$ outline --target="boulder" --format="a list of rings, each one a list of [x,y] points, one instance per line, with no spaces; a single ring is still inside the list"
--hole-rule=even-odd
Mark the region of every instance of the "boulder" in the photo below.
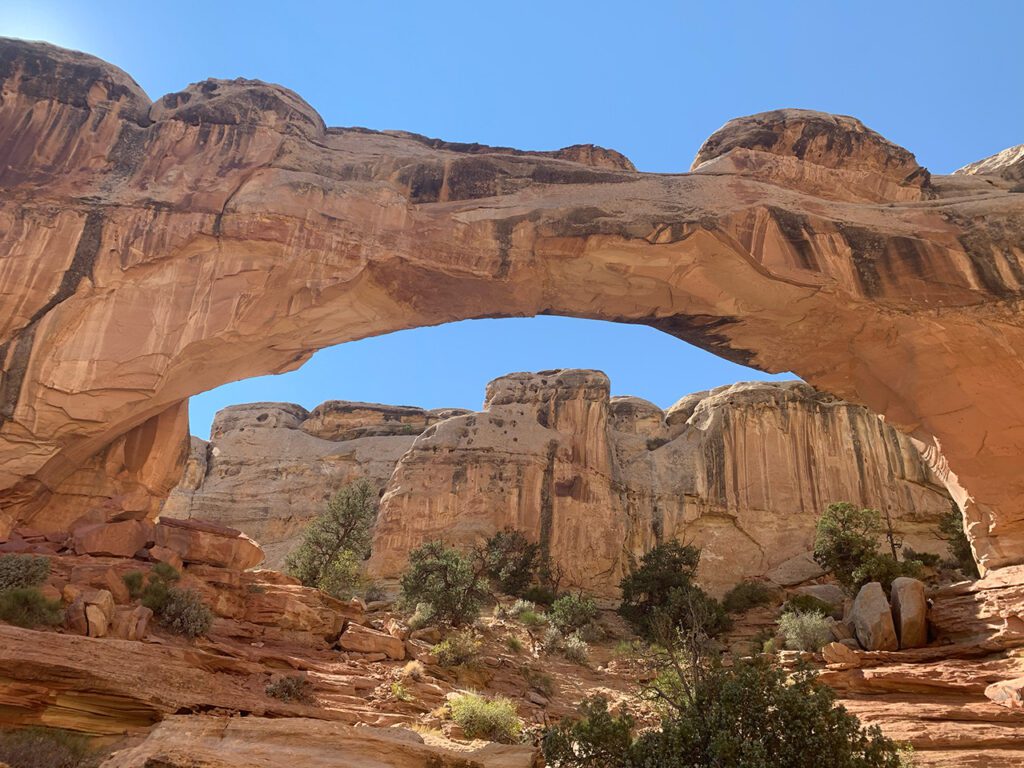
[[[148,554],[154,561],[165,563],[180,572],[183,568],[183,563],[182,559],[178,553],[164,546],[155,545],[148,550]]]
[[[94,637],[101,638],[107,635],[110,623],[110,619],[100,606],[95,604],[85,604],[85,614],[87,625],[87,633],[89,637]]]
[[[113,621],[110,628],[110,635],[117,638],[127,640],[142,640],[146,636],[149,623],[153,615],[152,611],[144,606],[118,606],[115,612]]]
[[[898,577],[893,582],[891,590],[891,606],[894,623],[901,649],[917,648],[926,645],[928,641],[927,614],[927,604],[924,584],[916,579],[905,577]]]
[[[828,604],[833,607],[834,612],[838,612],[837,618],[841,618],[846,596],[842,589],[838,585],[832,584],[816,584],[798,587],[794,591],[798,594],[802,594],[809,595]]]
[[[350,623],[339,638],[339,645],[343,650],[369,654],[382,653],[393,660],[401,660],[405,658],[405,644],[401,639],[380,631],[354,623]]]
[[[153,526],[146,521],[127,520],[119,522],[90,524],[79,526],[74,532],[72,538],[72,547],[76,553],[96,556],[133,557],[137,551],[144,548],[153,538]]]
[[[1024,676],[1018,678],[996,682],[987,686],[984,692],[986,697],[999,705],[1016,710],[1024,710]]]
[[[856,639],[865,650],[873,651],[882,650],[893,651],[898,649],[899,645],[889,603],[879,582],[870,582],[861,588],[854,602],[849,619],[853,622]]]
[[[161,519],[155,527],[155,546],[175,552],[185,563],[198,563],[242,570],[254,567],[263,561],[264,555],[259,545],[236,529],[195,520]]]
[[[840,642],[833,642],[824,646],[821,651],[822,657],[827,664],[834,665],[841,665],[845,668],[860,667],[861,661],[856,651],[852,649]]]

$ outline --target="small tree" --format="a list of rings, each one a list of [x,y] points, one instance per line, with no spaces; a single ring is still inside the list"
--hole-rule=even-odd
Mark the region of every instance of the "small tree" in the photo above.
[[[480,570],[489,578],[494,588],[507,595],[522,596],[536,578],[539,559],[539,546],[535,543],[530,542],[522,532],[507,527],[491,536],[476,552]]]
[[[286,570],[307,586],[314,587],[334,596],[345,597],[355,589],[359,579],[361,564],[369,554],[372,528],[377,513],[378,499],[375,489],[368,481],[361,479],[347,485],[331,498],[326,508],[307,528],[300,546],[286,558]]]
[[[814,559],[825,570],[831,572],[844,587],[851,589],[854,583],[854,572],[876,553],[882,529],[880,513],[876,510],[867,508],[859,509],[847,502],[830,503],[818,521],[814,546]]]
[[[730,622],[721,605],[692,582],[700,561],[700,549],[673,540],[656,546],[642,557],[640,567],[621,581],[622,601],[618,612],[641,634],[650,639],[662,641],[671,636],[678,630],[698,627],[705,634],[713,636],[728,628]]]
[[[965,532],[963,513],[956,504],[952,504],[950,512],[941,519],[939,525],[939,537],[946,541],[952,559],[964,574],[970,578],[978,579],[980,575],[969,540]]]
[[[401,578],[402,603],[410,610],[421,603],[427,603],[433,608],[433,617],[439,622],[459,626],[476,618],[488,593],[486,580],[478,573],[469,557],[439,541],[431,541],[410,552],[408,568]]]

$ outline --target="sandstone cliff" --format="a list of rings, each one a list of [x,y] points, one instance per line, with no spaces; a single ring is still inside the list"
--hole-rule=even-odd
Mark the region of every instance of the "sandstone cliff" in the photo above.
[[[293,369],[323,346],[386,332],[471,317],[556,314],[648,324],[763,371],[793,371],[818,388],[869,407],[915,438],[960,504],[983,569],[1024,562],[1024,398],[1020,397],[1024,336],[1019,303],[1024,293],[1024,199],[1004,177],[968,175],[933,178],[906,152],[851,118],[788,109],[728,123],[703,147],[692,174],[642,174],[613,152],[578,147],[551,154],[447,143],[408,134],[331,128],[295,92],[251,80],[207,80],[152,101],[126,73],[93,57],[38,43],[0,41],[0,357],[0,536],[18,521],[56,530],[89,504],[115,496],[128,500],[118,514],[153,515],[186,460],[187,438],[182,417],[188,396],[238,378]]]
[[[269,566],[279,566],[309,521],[340,486],[366,476],[384,492],[370,570],[382,579],[398,576],[409,550],[431,537],[468,546],[506,526],[522,529],[542,545],[564,572],[566,583],[611,596],[625,569],[661,537],[678,537],[704,547],[703,582],[718,593],[746,576],[769,574],[783,584],[816,575],[817,569],[808,559],[816,518],[827,503],[843,499],[891,511],[911,547],[937,552],[945,547],[932,533],[951,500],[910,441],[865,409],[823,394],[802,383],[744,383],[686,396],[666,412],[639,397],[610,397],[608,377],[597,371],[563,370],[512,374],[490,383],[482,413],[335,402],[324,403],[311,413],[291,404],[257,403],[226,408],[214,420],[210,443],[193,438],[193,451],[182,482],[171,495],[161,516],[202,518],[240,529],[264,545]]]
[[[800,382],[738,384],[687,396],[666,412],[637,397],[610,398],[608,377],[597,371],[564,370],[510,375],[490,383],[483,412],[450,418],[423,432],[399,463],[384,495],[374,537],[370,573],[388,579],[401,573],[408,550],[434,537],[468,546],[507,525],[528,531],[563,572],[563,585],[615,597],[619,580],[639,557],[661,538],[678,538],[703,547],[701,583],[718,595],[745,577],[767,575],[781,583],[794,583],[821,573],[808,558],[817,517],[829,501],[848,500],[890,511],[908,544],[920,550],[944,551],[933,533],[939,516],[949,511],[951,501],[912,443],[865,409],[820,393]]]
[[[168,498],[160,516],[206,519],[242,529],[264,546],[269,567],[279,568],[305,526],[324,507],[327,500],[344,485],[362,476],[383,489],[401,456],[411,447],[416,435],[440,419],[465,412],[457,409],[431,411],[408,407],[329,401],[308,412],[298,405],[282,403],[256,403],[229,407],[216,414],[209,443],[193,436],[189,458],[181,481]]]

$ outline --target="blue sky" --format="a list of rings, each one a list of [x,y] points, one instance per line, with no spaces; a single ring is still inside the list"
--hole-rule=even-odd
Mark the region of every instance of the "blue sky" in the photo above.
[[[587,141],[621,150],[643,171],[684,172],[704,138],[731,117],[787,106],[851,114],[916,154],[920,162],[940,174],[1024,140],[1024,45],[1024,2],[616,2],[564,0],[498,2],[210,2],[70,2],[6,0],[0,6],[0,35],[42,39],[95,54],[127,70],[153,98],[207,77],[251,77],[284,84],[304,96],[331,124],[403,129],[449,139],[545,150]],[[561,318],[464,322],[361,341],[322,351],[299,372],[235,383],[192,399],[192,431],[205,437],[214,411],[224,405],[253,400],[287,400],[311,407],[328,398],[439,406],[478,407],[486,381],[505,372],[570,366],[600,368],[610,374],[615,393],[637,394],[666,407],[686,392],[763,375],[735,366],[651,329]]]

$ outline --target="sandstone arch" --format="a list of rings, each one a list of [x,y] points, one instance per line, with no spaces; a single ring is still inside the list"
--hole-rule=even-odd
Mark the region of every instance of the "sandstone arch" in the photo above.
[[[704,145],[692,174],[640,174],[619,154],[587,145],[543,154],[442,142],[408,134],[327,128],[313,109],[287,89],[252,81],[205,81],[152,103],[128,75],[94,57],[10,39],[0,43],[0,355],[4,364],[0,388],[0,533],[18,519],[44,528],[68,521],[104,497],[118,497],[115,515],[154,514],[185,460],[187,397],[227,381],[294,368],[323,346],[396,330],[466,318],[550,313],[649,324],[729,358],[769,371],[793,370],[818,387],[870,407],[916,439],[968,513],[970,532],[982,564],[990,568],[1024,561],[1024,400],[1020,398],[1024,351],[1021,312],[1024,200],[1008,177],[931,177],[909,154],[850,118],[785,110],[730,122]]]

